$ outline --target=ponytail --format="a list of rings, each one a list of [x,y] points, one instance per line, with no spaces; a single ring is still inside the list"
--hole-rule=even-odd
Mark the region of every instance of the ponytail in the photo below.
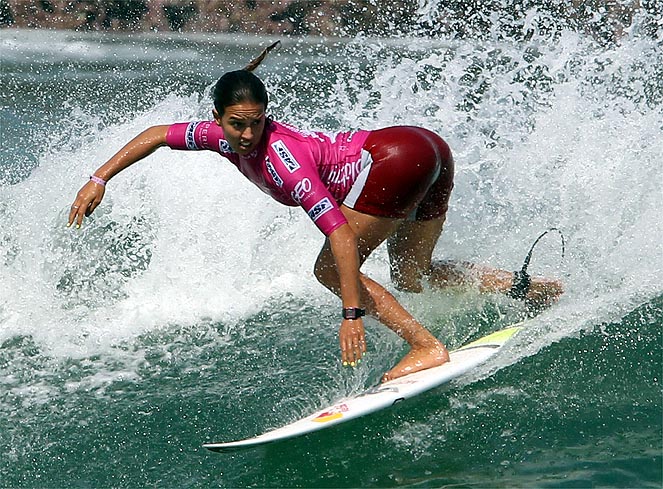
[[[280,41],[276,41],[261,52],[257,57],[252,60],[243,69],[229,72],[224,74],[217,82],[214,88],[213,93],[214,106],[219,115],[223,114],[226,107],[248,101],[263,104],[267,109],[268,97],[266,88],[260,79],[252,73],[261,63],[264,60],[268,53],[280,45]]]
[[[264,49],[259,55],[248,63],[243,69],[243,70],[247,71],[252,72],[256,69],[270,52],[274,49],[280,47],[281,41],[277,41],[272,44]]]

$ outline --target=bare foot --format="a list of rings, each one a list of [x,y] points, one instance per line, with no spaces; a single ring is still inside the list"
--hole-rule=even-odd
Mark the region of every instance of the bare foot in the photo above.
[[[449,361],[449,355],[445,346],[434,338],[434,343],[422,346],[412,347],[409,353],[404,356],[398,364],[382,376],[382,382],[386,382],[410,374],[423,370],[441,365]]]

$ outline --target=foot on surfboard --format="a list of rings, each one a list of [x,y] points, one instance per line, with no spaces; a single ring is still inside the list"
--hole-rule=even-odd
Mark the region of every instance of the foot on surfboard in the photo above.
[[[386,382],[410,374],[423,370],[441,365],[449,361],[449,355],[447,350],[443,344],[436,340],[436,344],[418,347],[413,347],[408,354],[406,354],[396,366],[382,376],[381,382]]]

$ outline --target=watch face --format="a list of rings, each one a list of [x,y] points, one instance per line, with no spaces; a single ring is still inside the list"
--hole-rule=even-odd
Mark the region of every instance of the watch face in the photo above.
[[[364,310],[360,308],[345,308],[347,309],[343,309],[343,318],[346,319],[357,319],[363,316],[364,314]]]

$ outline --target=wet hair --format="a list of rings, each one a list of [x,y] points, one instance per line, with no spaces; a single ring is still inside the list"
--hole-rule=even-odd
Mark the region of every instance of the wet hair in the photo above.
[[[270,51],[280,45],[280,41],[276,41],[262,51],[260,55],[255,58],[247,65],[243,69],[225,73],[217,82],[213,91],[213,96],[214,106],[220,117],[224,112],[226,107],[244,102],[251,102],[263,104],[266,109],[268,102],[268,95],[265,87],[263,83],[257,76],[252,73],[261,63]]]

